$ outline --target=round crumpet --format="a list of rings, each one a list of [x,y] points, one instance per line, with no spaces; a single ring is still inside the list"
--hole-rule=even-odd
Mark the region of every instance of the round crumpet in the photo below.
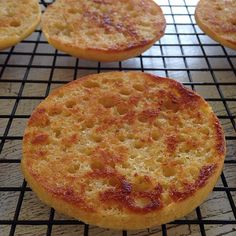
[[[36,28],[40,21],[41,14],[41,10],[37,0],[22,0],[18,1],[14,0],[0,0],[0,50],[15,45],[22,40],[31,34]]]
[[[216,41],[225,46],[236,50],[236,0],[200,0],[196,8],[195,14],[195,18],[198,25],[205,33]]]
[[[219,121],[206,101],[194,92],[185,88],[179,83],[173,80],[139,72],[111,72],[107,73],[90,75],[72,82],[56,90],[50,95],[35,109],[30,118],[23,139],[23,149],[22,170],[29,185],[42,201],[59,211],[88,223],[104,227],[119,229],[138,229],[162,224],[186,215],[199,205],[208,195],[213,188],[222,170],[225,153],[225,143],[223,131]]]
[[[122,60],[136,56],[140,54],[152,46],[164,33],[166,23],[162,12],[159,6],[153,0],[97,0],[58,0],[48,7],[42,18],[42,29],[49,43],[58,49],[74,56],[86,59],[98,61],[117,61]]]

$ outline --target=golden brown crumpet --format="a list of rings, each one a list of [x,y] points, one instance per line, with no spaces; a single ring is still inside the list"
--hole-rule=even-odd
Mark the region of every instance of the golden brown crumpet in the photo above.
[[[0,50],[15,45],[22,40],[31,34],[35,29],[39,23],[40,19],[41,13],[40,7],[37,0],[22,0],[18,1],[14,0],[0,0]]]
[[[24,135],[22,168],[25,178],[41,200],[61,212],[90,224],[111,228],[124,229],[135,229],[149,227],[165,223],[188,214],[202,202],[213,188],[222,169],[225,155],[225,143],[223,131],[219,122],[209,105],[199,95],[185,88],[176,81],[138,72],[112,72],[108,73],[90,75],[72,82],[60,88],[54,92],[36,108],[30,118]]]
[[[166,23],[162,12],[159,6],[152,0],[73,0],[58,0],[48,7],[42,18],[42,29],[49,43],[58,49],[74,56],[86,59],[100,61],[117,61],[122,60],[136,56],[140,54],[152,46],[164,33]]]
[[[196,8],[195,14],[195,18],[198,25],[206,34],[221,44],[232,49],[236,49],[236,0],[200,0]]]

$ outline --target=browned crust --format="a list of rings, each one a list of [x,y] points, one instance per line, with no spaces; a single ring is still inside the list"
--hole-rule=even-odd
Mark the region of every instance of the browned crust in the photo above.
[[[215,125],[216,133],[216,150],[217,152],[220,156],[225,154],[226,150],[225,143],[221,141],[224,140],[224,134],[221,126],[219,121],[216,116],[213,116],[213,121]]]
[[[196,8],[195,13],[195,18],[198,25],[201,29],[205,33],[216,41],[225,46],[234,49],[236,49],[236,40],[231,39],[223,34],[228,30],[224,27],[228,18],[228,14],[226,13],[224,14],[225,18],[225,21],[218,21],[214,18],[210,16],[211,12],[216,10],[210,5],[209,4],[210,9],[207,9],[209,13],[210,21],[211,22],[208,22],[202,18],[204,14],[202,11],[203,5],[206,0],[200,0]],[[229,36],[230,34],[235,37],[236,37],[236,26],[234,23],[228,33]],[[221,29],[219,30],[216,29],[215,25],[220,25]],[[224,4],[222,1],[220,3]],[[233,8],[230,9],[233,11]],[[221,10],[224,11],[224,9]]]
[[[103,20],[100,19],[101,16],[99,14],[99,20],[87,9],[84,16],[89,18],[91,22],[90,28],[102,27],[109,32],[110,31],[115,29],[115,32],[122,32],[125,30],[124,34],[128,34],[127,40],[123,45],[119,43],[119,38],[110,46],[104,47],[100,47],[89,44],[86,47],[78,43],[73,43],[67,42],[60,36],[56,36],[50,33],[47,27],[47,21],[48,23],[47,14],[47,10],[42,19],[42,29],[47,39],[50,44],[58,49],[74,56],[79,57],[86,59],[98,61],[115,61],[127,59],[138,55],[145,51],[149,48],[159,39],[163,36],[166,24],[161,8],[152,1],[148,0],[141,1],[139,0],[133,0],[129,2],[135,6],[141,4],[151,5],[155,8],[158,13],[159,21],[156,26],[150,29],[150,31],[158,29],[154,37],[150,38],[142,38],[138,33],[133,30],[132,26],[125,26],[122,22],[118,23],[113,23],[110,18],[113,15],[107,15],[102,13]],[[102,1],[93,1],[100,4],[112,4]],[[53,4],[47,8],[49,9],[54,7]],[[106,40],[106,35],[104,35],[104,40]],[[75,28],[78,26],[71,26]],[[94,24],[91,23],[94,21]],[[108,18],[106,21],[106,17]]]
[[[34,21],[32,21],[30,27],[28,24],[26,28],[20,31],[22,33],[17,32],[17,34],[13,35],[12,34],[7,37],[2,37],[5,36],[3,32],[1,36],[0,34],[0,50],[2,50],[15,45],[21,41],[29,36],[33,32],[40,22],[41,16],[41,11],[40,6],[37,1],[38,0],[32,0],[32,4],[37,4],[38,7],[38,11],[37,16],[35,13],[35,17]],[[1,30],[1,26],[7,27],[10,31],[9,18],[11,19],[11,22],[17,22],[23,17],[27,19],[26,17],[20,15],[14,14],[14,17],[8,17],[0,22],[0,28]],[[24,21],[23,24],[25,23]]]
[[[63,51],[73,56],[78,57],[84,59],[96,61],[107,62],[120,61],[128,59],[139,55],[150,48],[158,39],[164,35],[164,31],[163,34],[159,37],[157,37],[153,40],[139,45],[131,46],[125,49],[119,50],[121,49],[110,49],[104,50],[106,49],[92,48],[87,48],[83,49],[83,48],[76,47],[73,45],[65,44],[59,40],[54,39],[49,37],[46,33],[44,33],[49,43],[50,44],[57,49],[61,51]]]
[[[96,179],[107,180],[111,182],[115,189],[105,191],[100,193],[100,201],[107,206],[112,206],[116,204],[128,214],[121,216],[113,216],[103,215],[102,219],[99,211],[84,199],[84,192],[87,186],[81,185],[79,192],[70,187],[53,187],[43,175],[33,170],[33,160],[39,158],[47,158],[47,153],[42,151],[36,151],[33,155],[28,148],[31,145],[41,145],[47,143],[48,137],[42,133],[29,134],[26,129],[23,141],[23,152],[22,169],[25,177],[29,184],[42,200],[56,209],[62,212],[90,223],[105,227],[131,229],[149,227],[155,225],[162,224],[182,216],[189,212],[201,203],[207,196],[214,186],[223,167],[225,152],[225,143],[223,131],[217,118],[212,112],[211,123],[213,124],[214,146],[215,153],[213,158],[213,162],[202,166],[200,171],[194,182],[189,184],[183,175],[181,188],[174,185],[170,188],[169,196],[173,201],[168,206],[162,205],[164,204],[161,196],[163,187],[160,183],[152,183],[152,179],[147,175],[143,180],[151,186],[147,191],[139,190],[140,186],[129,182],[127,178],[114,169],[115,164],[124,164],[127,159],[127,150],[121,147],[117,147],[118,155],[98,147],[92,154],[92,170],[86,174],[83,178],[90,180]],[[187,110],[198,109],[199,105],[203,109],[209,109],[208,104],[198,95],[194,92],[184,88],[181,84],[170,79],[157,77],[149,74],[144,74],[148,90],[150,81],[159,84],[164,84],[169,86],[173,89],[171,95],[161,90],[158,96],[169,96],[175,106],[170,108],[170,104],[165,104],[170,109],[174,109]],[[46,108],[45,103],[50,103],[51,99],[66,93],[69,93],[86,81],[88,81],[96,75],[89,75],[79,80],[73,81],[53,92],[33,113],[28,124],[29,127],[44,127],[45,121],[42,117],[45,117]],[[167,154],[172,155],[175,153],[179,140],[177,132],[176,135],[169,136],[167,141]],[[151,125],[155,116],[159,115],[159,110],[146,109],[141,113],[149,120]],[[68,145],[75,143],[79,140],[80,136],[74,134],[69,137],[69,141],[64,139],[63,144]],[[150,203],[142,207],[136,205],[135,199],[146,199]],[[119,128],[119,123],[124,121],[111,119],[104,122],[110,126],[117,124]],[[178,164],[167,157],[167,167],[171,169]],[[65,165],[69,164],[73,156],[65,156],[62,161]],[[111,73],[104,73],[111,76],[125,75],[126,73],[113,72]],[[127,73],[132,77],[140,76],[142,74],[135,72]],[[67,176],[66,180],[73,184],[76,178]],[[47,168],[54,168],[54,162],[48,164],[44,171],[47,172]],[[127,116],[132,117],[131,121],[139,114],[131,113]],[[142,140],[143,143],[153,143],[152,139]],[[55,176],[50,177],[55,181],[59,178],[55,172]],[[117,99],[115,105],[119,104],[121,99]],[[131,98],[130,105],[134,104]],[[106,132],[106,127],[103,127],[103,131]],[[194,143],[190,145],[198,145]]]
[[[44,187],[40,186],[36,180],[32,178],[26,169],[22,165],[22,168],[25,178],[32,189],[38,196],[42,201],[55,209],[59,212],[74,217],[83,221],[89,224],[94,224],[102,227],[116,229],[141,229],[155,226],[167,223],[174,220],[184,216],[188,213],[192,211],[205,200],[214,187],[221,172],[223,168],[222,162],[215,172],[208,180],[205,185],[196,192],[195,192],[193,196],[179,202],[170,204],[169,206],[158,211],[153,214],[148,214],[140,216],[138,215],[133,215],[130,217],[122,218],[118,215],[113,215],[112,220],[110,216],[106,217],[104,215],[101,219],[101,215],[95,212],[96,213],[91,214],[91,209],[81,210],[72,203],[73,202],[63,200],[63,197],[57,195],[52,193],[51,191],[47,191]],[[79,201],[78,199],[75,201]]]

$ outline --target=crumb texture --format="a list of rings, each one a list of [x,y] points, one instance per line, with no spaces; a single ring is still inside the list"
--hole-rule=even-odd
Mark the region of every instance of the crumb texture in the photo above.
[[[48,39],[54,46],[63,45],[64,50],[69,50],[73,47],[80,57],[82,53],[78,50],[98,50],[112,53],[115,51],[123,51],[139,47],[143,47],[159,39],[164,34],[165,24],[165,20],[162,12],[159,6],[154,1],[148,0],[119,0],[115,1],[109,0],[93,0],[89,1],[79,0],[57,0],[56,2],[49,6],[44,15],[43,14],[42,25],[43,31]]]
[[[115,215],[122,217],[137,215],[143,216],[152,213],[159,212],[172,204],[176,204],[194,196],[197,191],[205,186],[210,178],[218,179],[216,175],[222,167],[224,159],[225,147],[223,132],[218,120],[209,105],[199,96],[192,91],[185,89],[182,85],[171,79],[156,77],[148,74],[136,72],[112,72],[88,76],[70,83],[54,92],[36,108],[29,120],[24,137],[23,146],[24,156],[22,164],[24,170],[41,186],[54,196],[72,204],[78,209],[111,217]]]
[[[14,45],[30,34],[35,28],[39,22],[40,18],[41,11],[37,0],[23,0],[19,1],[11,0],[3,1],[5,0],[0,0],[0,49]]]
[[[230,47],[236,49],[236,0],[200,0],[197,6],[195,14],[196,20],[202,30],[207,34],[217,41],[222,44]]]

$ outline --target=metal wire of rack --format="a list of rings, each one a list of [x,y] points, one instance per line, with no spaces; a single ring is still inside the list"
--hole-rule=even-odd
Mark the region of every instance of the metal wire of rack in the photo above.
[[[236,52],[220,45],[209,38],[199,29],[195,22],[194,11],[197,0],[159,0],[158,2],[164,11],[167,22],[167,27],[165,36],[146,52],[135,58],[121,62],[113,63],[96,63],[73,58],[50,47],[44,38],[40,29],[36,30],[31,36],[16,46],[0,52],[0,200],[0,235],[106,235],[204,235],[236,235],[236,178],[234,174],[236,167]],[[21,157],[21,143],[25,122],[30,115],[32,108],[49,94],[52,89],[85,74],[96,73],[110,70],[132,70],[143,71],[173,78],[203,95],[212,106],[221,121],[225,130],[228,150],[224,170],[218,183],[209,199],[188,216],[165,225],[141,231],[113,231],[98,228],[70,218],[65,218],[42,204],[34,196],[21,175],[19,169]],[[49,4],[45,1],[41,1],[42,11]]]

